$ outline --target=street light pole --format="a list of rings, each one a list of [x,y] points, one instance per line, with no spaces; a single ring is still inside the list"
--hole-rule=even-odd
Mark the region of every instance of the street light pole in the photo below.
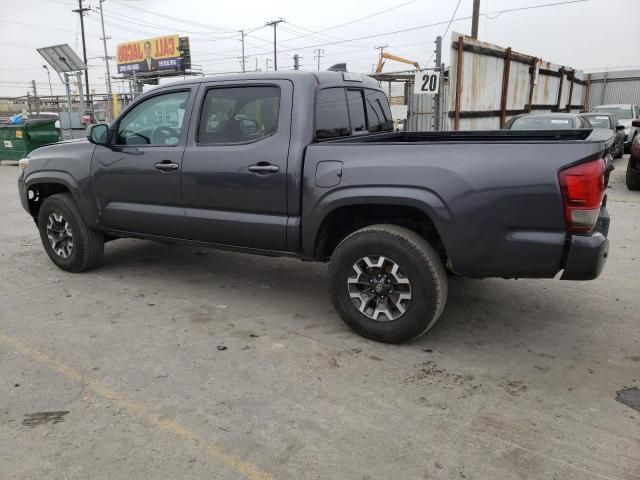
[[[43,68],[46,69],[48,77],[48,81],[50,89],[50,96],[53,97],[52,87],[50,75],[50,71],[47,65],[42,65]]]

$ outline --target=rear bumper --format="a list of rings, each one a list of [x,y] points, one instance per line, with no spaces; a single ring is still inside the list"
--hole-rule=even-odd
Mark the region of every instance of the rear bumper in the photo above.
[[[607,237],[609,226],[609,215],[605,206],[603,207],[595,229],[593,234],[587,235],[572,235],[563,273],[561,277],[562,280],[591,280],[597,278],[602,271],[606,262],[608,256],[609,244]]]

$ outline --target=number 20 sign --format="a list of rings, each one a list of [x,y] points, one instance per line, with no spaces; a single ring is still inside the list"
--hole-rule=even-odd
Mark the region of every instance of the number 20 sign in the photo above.
[[[414,94],[436,94],[439,92],[440,76],[440,72],[433,70],[428,71],[424,70],[416,72],[414,82]]]

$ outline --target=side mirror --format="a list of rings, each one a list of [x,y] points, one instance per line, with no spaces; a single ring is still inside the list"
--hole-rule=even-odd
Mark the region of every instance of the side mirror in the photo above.
[[[640,127],[640,119],[636,119],[638,120],[633,120],[632,122],[632,126],[636,127]]]
[[[94,124],[87,127],[86,134],[88,141],[96,145],[108,146],[109,142],[109,129],[108,125],[104,123]]]
[[[625,129],[624,125],[623,125],[617,124],[619,125],[616,125],[615,129],[616,131],[620,131]]]

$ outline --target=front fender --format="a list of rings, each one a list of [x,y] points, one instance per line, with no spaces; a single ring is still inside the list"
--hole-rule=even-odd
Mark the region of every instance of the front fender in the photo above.
[[[84,192],[88,192],[90,188],[90,183],[88,179],[79,182],[69,173],[65,171],[55,170],[38,170],[30,173],[28,171],[23,180],[24,184],[24,193],[20,193],[26,197],[20,200],[26,201],[29,189],[44,184],[58,184],[64,186],[70,193],[73,198],[74,202],[78,208],[85,223],[90,226],[97,226],[97,211],[90,199]]]
[[[432,221],[446,245],[447,240],[443,235],[448,229],[444,227],[453,220],[451,213],[440,197],[430,190],[412,187],[394,187],[382,186],[378,187],[366,186],[364,187],[345,187],[332,190],[319,197],[306,202],[310,207],[303,205],[302,228],[302,249],[305,256],[310,258],[314,256],[316,238],[324,220],[334,211],[340,207],[364,205],[395,205],[416,208],[425,213]]]

